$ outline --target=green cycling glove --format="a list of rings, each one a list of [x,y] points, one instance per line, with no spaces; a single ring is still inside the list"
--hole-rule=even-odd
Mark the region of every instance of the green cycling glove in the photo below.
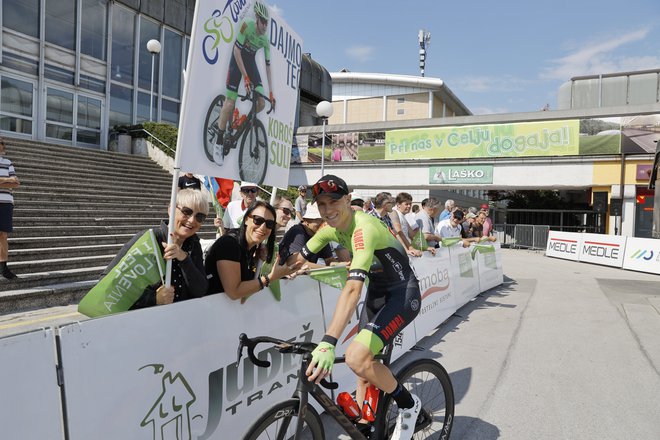
[[[335,360],[335,346],[327,342],[320,342],[317,346],[312,353],[312,358],[316,363],[316,367],[323,369],[329,372],[331,371]]]

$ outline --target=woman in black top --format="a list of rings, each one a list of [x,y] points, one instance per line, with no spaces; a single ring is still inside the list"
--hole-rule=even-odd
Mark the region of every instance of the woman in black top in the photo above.
[[[172,269],[171,286],[167,287],[159,283],[146,288],[141,296],[130,309],[135,309],[171,303],[201,297],[206,293],[208,285],[203,263],[203,256],[199,238],[196,234],[199,230],[208,213],[209,201],[205,194],[200,191],[185,188],[177,193],[172,243],[167,246],[168,221],[162,221],[159,227],[153,228],[155,236],[165,260],[172,260]],[[133,244],[146,232],[142,231],[137,234],[124,246],[106,268],[103,275],[116,266]]]
[[[299,263],[291,266],[275,264],[268,275],[256,276],[256,269],[260,254],[260,247],[265,241],[266,261],[273,259],[275,241],[276,213],[274,208],[264,201],[256,200],[247,210],[244,216],[244,221],[239,229],[230,231],[218,239],[211,247],[206,256],[205,267],[209,283],[208,294],[224,292],[233,300],[244,298],[261,290],[273,281],[295,272],[300,265]]]

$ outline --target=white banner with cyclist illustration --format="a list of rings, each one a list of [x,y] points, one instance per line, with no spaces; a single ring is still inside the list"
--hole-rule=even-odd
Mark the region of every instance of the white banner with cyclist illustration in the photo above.
[[[278,14],[264,3],[255,0],[219,2],[208,0],[197,0],[186,73],[178,142],[177,161],[182,171],[282,187],[287,187],[302,57],[302,40]]]

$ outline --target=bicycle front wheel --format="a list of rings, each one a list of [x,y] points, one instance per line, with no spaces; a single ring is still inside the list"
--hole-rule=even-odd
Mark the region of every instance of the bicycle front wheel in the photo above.
[[[448,373],[439,363],[428,359],[421,359],[413,362],[402,370],[397,376],[398,381],[412,394],[416,395],[421,401],[422,409],[416,423],[413,439],[418,440],[448,440],[453,425],[454,409],[454,397],[452,384]],[[398,407],[390,395],[385,395],[383,415],[377,417],[377,432],[383,433],[380,438],[389,439],[394,429],[398,412]]]
[[[255,118],[253,126],[248,129],[243,135],[241,142],[239,153],[239,167],[241,180],[253,182],[258,185],[262,184],[266,174],[268,157],[268,149],[266,133],[264,126],[259,120]]]
[[[274,439],[289,440],[294,438],[296,428],[298,419],[299,405],[299,399],[291,399],[275,405],[263,414],[250,428],[244,438],[244,440],[267,440]],[[324,440],[325,438],[320,417],[316,411],[310,404],[304,410],[304,419],[301,434],[297,437],[302,440]]]

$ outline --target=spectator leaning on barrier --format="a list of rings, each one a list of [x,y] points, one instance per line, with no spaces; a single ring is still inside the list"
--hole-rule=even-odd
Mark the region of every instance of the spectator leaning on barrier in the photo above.
[[[306,195],[307,191],[307,187],[304,185],[300,185],[298,188],[299,195],[295,201],[295,211],[296,211],[295,215],[299,222],[302,222],[303,216],[305,213],[307,205]]]
[[[402,192],[397,195],[395,200],[396,206],[390,214],[393,226],[393,231],[399,240],[407,249],[410,248],[411,240],[414,236],[414,231],[410,226],[406,218],[406,214],[410,213],[412,202],[412,196],[408,193]]]
[[[465,219],[462,225],[463,230],[466,238],[472,238],[476,237],[474,227],[475,220],[478,216],[476,214],[468,210],[468,214],[465,214]]]
[[[213,244],[208,252],[204,266],[209,282],[207,294],[223,292],[230,298],[234,300],[244,298],[256,293],[269,285],[271,281],[277,280],[294,272],[298,268],[299,264],[289,266],[275,263],[269,275],[256,276],[256,270],[260,252],[260,245],[266,241],[266,261],[270,261],[274,254],[275,241],[276,215],[275,209],[268,202],[257,200],[246,210],[244,219],[239,229],[230,230]]]
[[[322,226],[324,222],[315,203],[308,204],[307,210],[302,222],[291,227],[284,236],[279,246],[279,253],[280,261],[286,261],[290,265],[294,264],[297,258],[295,254],[301,251],[309,239],[311,239]],[[318,258],[322,258],[326,265],[330,265],[333,261],[333,252],[329,243],[315,255],[310,255],[307,259],[309,268],[323,267],[317,263]]]
[[[229,229],[236,229],[240,227],[243,221],[244,214],[248,208],[257,198],[258,190],[258,186],[254,183],[242,181],[240,185],[240,193],[241,199],[232,201],[228,204],[224,214],[222,223],[225,231]]]
[[[455,209],[449,218],[444,219],[437,224],[435,229],[436,235],[440,237],[440,239],[457,237],[466,238],[462,226],[462,222],[464,218],[464,213],[459,209]],[[469,242],[465,239],[462,245],[465,247],[469,246]]]
[[[423,200],[423,207],[418,214],[416,221],[423,234],[425,239],[430,247],[438,247],[440,237],[435,234],[435,228],[436,220],[440,207],[439,201],[433,197]]]
[[[394,200],[389,192],[381,192],[376,195],[374,202],[374,210],[370,214],[381,220],[390,230],[393,230],[392,222],[389,214],[392,210],[394,202]]]
[[[485,217],[483,220],[483,230],[482,235],[487,237],[492,235],[492,221],[489,216],[489,205],[487,204],[482,204],[481,207],[480,216],[483,211],[484,218]]]
[[[179,190],[176,199],[176,208],[174,220],[174,231],[172,235],[172,243],[167,246],[168,222],[164,220],[159,227],[153,229],[165,260],[172,260],[172,269],[171,286],[167,287],[161,284],[148,286],[140,297],[130,309],[135,309],[167,304],[204,296],[207,289],[207,282],[204,270],[202,250],[199,237],[196,235],[207,216],[209,207],[209,201],[205,193],[191,189]],[[143,235],[145,231],[141,231],[132,238],[119,252],[106,268],[103,275],[107,274],[111,269],[115,267],[138,239]]]
[[[406,214],[405,215],[407,221],[410,227],[414,230],[417,228],[416,219],[418,213],[420,209],[419,205],[412,205],[410,210],[411,211]]]
[[[18,187],[20,183],[16,175],[12,162],[4,156],[6,149],[4,139],[0,138],[0,274],[7,279],[15,279],[17,276],[7,267],[8,255],[8,234],[13,231],[13,197],[12,190]]]
[[[455,204],[454,200],[450,199],[447,199],[444,205],[445,209],[440,213],[439,220],[441,221],[446,219],[450,217],[451,213],[453,212],[455,208]]]

